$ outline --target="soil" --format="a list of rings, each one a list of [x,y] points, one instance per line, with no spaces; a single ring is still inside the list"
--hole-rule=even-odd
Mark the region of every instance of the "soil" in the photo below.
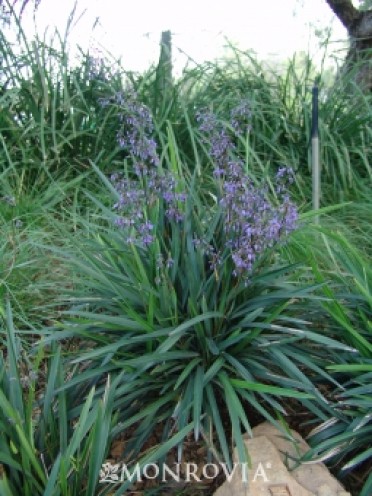
[[[211,454],[208,450],[203,440],[196,442],[192,432],[186,439],[183,446],[182,458],[178,461],[177,449],[170,450],[166,458],[167,467],[175,467],[176,462],[180,464],[180,483],[171,479],[165,482],[154,479],[144,479],[140,482],[135,483],[125,494],[129,496],[167,496],[171,495],[194,496],[212,496],[217,489],[225,480],[225,473],[221,469],[218,476],[212,479],[203,476],[201,469],[206,463],[216,463],[216,459],[211,459]],[[292,400],[285,405],[288,413],[285,419],[290,428],[300,433],[305,439],[314,426],[314,420],[309,412],[302,410],[300,403]],[[126,445],[133,435],[134,429],[124,432],[113,441],[107,461],[113,464],[130,463],[129,457],[125,455]],[[372,467],[365,464],[341,481],[347,491],[354,496],[359,496],[363,483],[370,472]],[[143,453],[152,448],[161,444],[163,425],[159,423],[154,433],[143,448]],[[186,469],[187,463],[195,463],[198,467],[197,475],[200,481],[190,478],[190,482],[181,482],[186,478]],[[249,416],[252,428],[266,420],[255,412],[250,412],[254,414]],[[225,412],[225,432],[229,434],[229,424],[227,412]],[[328,466],[332,473],[337,477],[338,466]]]

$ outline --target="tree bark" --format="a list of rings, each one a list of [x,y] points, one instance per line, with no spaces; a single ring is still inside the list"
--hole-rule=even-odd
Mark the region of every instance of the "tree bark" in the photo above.
[[[355,76],[356,82],[362,86],[367,91],[372,91],[372,9],[363,11],[355,8],[350,0],[325,0],[347,30],[350,41],[349,51],[346,58],[344,72],[356,70]]]
[[[350,0],[326,0],[328,4],[347,30],[349,31],[351,27],[359,17],[360,13],[353,5]]]

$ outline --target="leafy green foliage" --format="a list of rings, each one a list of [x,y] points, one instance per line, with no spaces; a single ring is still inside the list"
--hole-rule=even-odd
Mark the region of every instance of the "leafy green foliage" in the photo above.
[[[0,393],[1,412],[0,417],[0,459],[4,472],[0,481],[0,493],[14,496],[22,494],[27,496],[34,495],[67,496],[83,494],[94,495],[99,476],[99,472],[109,446],[110,428],[112,421],[113,399],[117,382],[110,383],[109,376],[104,387],[104,394],[94,402],[95,394],[94,388],[86,390],[82,396],[63,388],[67,380],[60,347],[55,347],[48,351],[42,342],[31,354],[22,348],[19,334],[14,329],[10,305],[7,303],[5,319],[2,319],[2,330],[6,335],[6,357],[1,356]]]
[[[371,298],[371,217],[371,95],[362,94],[351,80],[330,81],[328,73],[320,78],[320,136],[322,160],[322,201],[325,209],[319,226],[304,225],[279,251],[270,251],[256,264],[249,282],[236,276],[226,243],[218,200],[220,192],[212,175],[215,162],[197,124],[197,112],[207,107],[228,125],[231,109],[244,98],[251,105],[251,131],[233,141],[250,179],[256,186],[268,181],[268,190],[274,194],[273,172],[286,164],[296,171],[292,192],[303,210],[308,209],[311,196],[309,141],[311,118],[311,86],[319,74],[308,58],[297,58],[280,68],[272,68],[235,49],[226,64],[210,63],[187,71],[161,93],[162,67],[152,68],[145,74],[133,75],[103,59],[82,53],[80,68],[73,67],[68,57],[66,40],[56,35],[52,46],[39,38],[30,43],[24,35],[20,21],[14,17],[20,51],[8,40],[6,28],[0,34],[1,83],[0,94],[0,279],[1,352],[0,393],[0,461],[6,472],[0,483],[0,492],[10,496],[104,494],[107,488],[97,487],[98,471],[113,438],[122,431],[133,434],[127,448],[140,463],[160,460],[173,446],[182,451],[182,443],[192,430],[195,438],[204,439],[219,457],[230,460],[232,445],[237,445],[241,459],[245,456],[240,434],[250,429],[259,416],[276,424],[285,411],[285,402],[296,402],[321,426],[314,432],[312,456],[333,457],[349,473],[370,460]],[[176,176],[178,188],[187,190],[187,202],[179,206],[187,221],[182,225],[167,222],[159,201],[147,206],[146,219],[156,226],[153,245],[145,247],[130,243],[114,223],[111,205],[119,197],[107,175],[119,171],[134,179],[130,154],[116,143],[122,109],[115,98],[130,82],[141,102],[152,109],[161,167]],[[196,236],[222,248],[222,265],[211,267],[203,246],[194,244]],[[144,454],[142,449],[156,426],[162,426],[163,443]],[[16,324],[33,332],[15,332],[8,298],[12,305]],[[358,201],[334,210],[333,203],[347,200]],[[371,479],[367,479],[363,496],[371,493]]]
[[[368,465],[371,459],[372,425],[372,402],[371,389],[372,367],[372,300],[371,296],[372,274],[368,260],[342,236],[328,233],[325,242],[329,258],[332,262],[332,285],[328,284],[322,288],[329,299],[322,304],[334,323],[333,333],[340,339],[353,345],[358,353],[339,353],[334,356],[334,363],[328,366],[329,371],[336,375],[338,382],[342,385],[331,394],[335,402],[334,417],[323,423],[314,430],[310,437],[313,448],[306,456],[328,460],[337,461],[342,468],[339,475],[342,477],[364,464],[366,475],[363,488],[360,494],[364,496],[370,494],[372,487],[372,478],[368,471]]]
[[[370,0],[360,0],[360,9],[363,10],[367,10],[372,9],[372,1]]]
[[[105,160],[112,161],[118,153],[113,125],[117,120],[103,110],[99,98],[106,96],[116,87],[120,88],[122,84],[119,69],[115,67],[111,68],[104,61],[89,54],[82,55],[81,63],[78,68],[70,65],[66,41],[56,33],[48,46],[47,40],[37,39],[29,41],[24,33],[19,18],[13,17],[13,28],[17,30],[17,47],[10,39],[9,33],[5,28],[0,35],[0,59],[2,63],[0,102],[1,107],[0,124],[0,171],[11,171],[8,183],[14,187],[14,181],[22,178],[21,194],[35,190],[40,191],[58,178],[66,181],[89,170],[89,160],[94,160],[101,154],[101,163]],[[102,158],[102,153],[104,149],[109,150],[107,157]]]
[[[208,209],[196,182],[192,181],[187,198],[184,223],[168,223],[159,205],[152,204],[147,211],[148,218],[154,225],[155,241],[146,247],[128,242],[123,233],[112,224],[115,216],[111,213],[111,226],[86,226],[92,236],[86,245],[80,241],[70,260],[84,282],[81,293],[74,292],[70,301],[72,308],[64,313],[67,321],[49,335],[48,342],[74,336],[92,343],[88,352],[79,348],[72,358],[73,364],[88,363],[86,372],[71,383],[72,388],[92,380],[99,382],[106,367],[113,374],[123,371],[122,386],[117,389],[115,402],[119,423],[115,433],[134,426],[136,430],[129,448],[138,454],[158,423],[165,421],[164,436],[174,421],[178,431],[192,422],[196,440],[201,436],[211,440],[222,457],[230,462],[231,448],[227,433],[231,432],[242,460],[245,456],[241,435],[244,430],[250,432],[253,412],[277,424],[276,411],[285,414],[285,408],[279,400],[283,397],[295,398],[322,420],[327,418],[327,403],[316,387],[317,380],[332,382],[332,378],[321,369],[327,362],[326,348],[348,350],[348,346],[312,330],[306,318],[311,312],[313,286],[295,282],[298,270],[295,266],[281,266],[271,253],[254,271],[248,283],[244,278],[237,278],[228,256],[218,268],[211,268],[202,248],[194,243],[194,238],[213,240],[218,247],[224,244],[224,235],[220,225],[218,207]],[[101,178],[112,191],[112,186],[97,169]]]

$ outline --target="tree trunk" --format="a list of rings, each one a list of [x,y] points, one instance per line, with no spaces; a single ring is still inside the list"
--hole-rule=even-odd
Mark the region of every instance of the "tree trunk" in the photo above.
[[[362,86],[367,91],[372,91],[372,9],[366,10],[360,10],[354,7],[351,0],[325,0],[347,30],[350,41],[349,51],[346,58],[344,70],[348,72],[356,70],[355,75],[356,82]]]

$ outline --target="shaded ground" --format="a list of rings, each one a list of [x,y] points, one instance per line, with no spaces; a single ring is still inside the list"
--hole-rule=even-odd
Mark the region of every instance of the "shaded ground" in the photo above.
[[[169,495],[200,496],[211,496],[226,479],[222,469],[216,478],[210,479],[203,476],[202,467],[208,463],[216,463],[215,459],[209,454],[204,441],[195,442],[192,432],[185,442],[181,460],[177,461],[177,448],[169,452],[166,459],[167,467],[175,467],[175,464],[180,463],[180,483],[173,480],[164,482],[153,479],[144,479],[136,484],[127,492],[128,496],[165,496]],[[290,428],[296,430],[305,439],[313,427],[313,416],[299,407],[302,407],[296,400],[290,400],[286,406],[288,413],[286,420]],[[364,481],[372,469],[371,465],[365,464],[340,481],[353,496],[359,496]],[[111,446],[108,461],[113,464],[129,463],[130,456],[123,457],[123,453],[135,429],[131,429],[115,439]],[[143,453],[161,443],[162,431],[163,427],[160,423],[154,435],[149,440],[144,447]],[[193,463],[197,465],[196,477],[199,481],[190,476],[190,482],[182,482],[187,476],[187,463]],[[265,419],[255,412],[249,417],[252,428],[264,421]],[[328,465],[330,470],[336,478],[339,467]],[[225,427],[227,433],[229,429],[229,423],[226,411],[225,418]]]

